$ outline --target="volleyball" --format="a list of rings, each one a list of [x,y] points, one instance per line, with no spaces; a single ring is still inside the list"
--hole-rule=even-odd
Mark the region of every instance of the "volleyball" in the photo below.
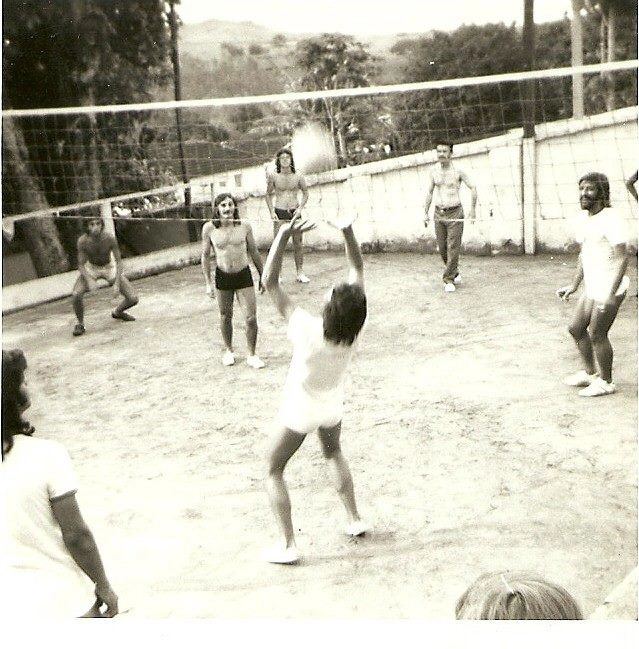
[[[296,171],[303,174],[314,174],[337,169],[338,163],[334,141],[327,129],[316,123],[308,123],[296,129],[293,134],[291,141],[291,148],[294,158]]]

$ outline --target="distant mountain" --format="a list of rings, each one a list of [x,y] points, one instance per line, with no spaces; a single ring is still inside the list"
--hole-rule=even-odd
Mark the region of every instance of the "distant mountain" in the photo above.
[[[301,39],[308,38],[321,33],[295,33],[279,32],[249,21],[237,22],[211,20],[200,23],[181,25],[179,32],[179,42],[180,54],[203,60],[220,57],[222,43],[228,43],[246,49],[252,45],[262,47],[271,51],[278,49],[275,42],[279,41],[281,46],[292,47]],[[366,35],[350,34],[358,40],[369,46],[369,51],[373,54],[379,56],[389,56],[389,50],[398,39],[417,36],[413,34],[381,35]]]

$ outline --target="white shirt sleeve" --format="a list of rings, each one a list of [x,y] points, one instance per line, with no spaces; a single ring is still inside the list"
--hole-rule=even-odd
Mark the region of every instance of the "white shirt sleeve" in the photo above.
[[[628,241],[628,234],[626,224],[620,213],[616,210],[611,210],[605,222],[605,235],[611,245],[613,246],[625,243]]]
[[[60,444],[56,442],[51,442],[47,460],[47,484],[49,499],[54,499],[64,495],[76,492],[78,487],[77,477],[69,455],[65,448]]]
[[[294,346],[301,344],[309,338],[313,322],[313,316],[304,309],[300,307],[296,307],[290,317],[288,322],[287,335]]]

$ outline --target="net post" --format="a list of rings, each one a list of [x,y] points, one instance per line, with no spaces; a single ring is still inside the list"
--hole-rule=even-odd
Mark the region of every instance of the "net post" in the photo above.
[[[534,137],[523,137],[522,142],[521,169],[522,197],[522,217],[523,239],[524,250],[525,254],[533,255],[536,251],[536,234],[537,189],[536,166],[536,143]]]
[[[111,206],[111,202],[109,200],[105,200],[100,203],[100,211],[101,217],[104,223],[104,227],[105,231],[115,236],[115,229]]]

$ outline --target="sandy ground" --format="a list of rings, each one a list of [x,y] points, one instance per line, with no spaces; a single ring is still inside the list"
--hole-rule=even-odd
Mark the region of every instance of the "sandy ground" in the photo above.
[[[464,257],[461,268],[464,283],[454,295],[442,292],[440,260],[435,255],[383,254],[365,256],[371,319],[352,369],[342,443],[353,471],[360,510],[374,525],[373,533],[354,541],[341,535],[344,518],[314,435],[308,438],[287,469],[302,562],[293,568],[263,564],[259,553],[277,537],[264,489],[264,453],[290,356],[284,325],[265,295],[258,298],[259,351],[268,366],[259,372],[245,366],[246,347],[241,312],[235,312],[237,366],[221,367],[218,307],[206,298],[199,266],[135,281],[140,297],[135,323],[116,322],[108,316],[114,302],[110,289],[100,290],[87,298],[86,336],[71,338],[73,319],[69,300],[49,304],[3,317],[3,347],[23,347],[29,360],[33,407],[30,415],[39,435],[63,442],[70,451],[82,485],[78,499],[99,543],[111,579],[129,618],[339,619],[452,619],[456,598],[479,573],[495,569],[532,569],[567,587],[589,616],[637,564],[637,269],[633,263],[631,289],[611,333],[619,393],[601,399],[583,399],[560,378],[578,367],[577,355],[566,330],[574,305],[560,303],[553,291],[571,279],[575,257]],[[341,255],[316,253],[307,255],[308,287],[293,283],[292,259],[286,258],[283,284],[298,303],[316,312],[327,289],[344,275]]]

